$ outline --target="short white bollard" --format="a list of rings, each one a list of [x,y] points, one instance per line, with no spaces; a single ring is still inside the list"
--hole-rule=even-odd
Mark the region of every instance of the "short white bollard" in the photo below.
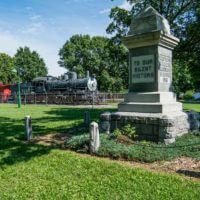
[[[25,137],[27,141],[28,141],[32,139],[32,120],[30,116],[26,116],[25,119]]]
[[[90,153],[92,154],[97,152],[100,146],[100,142],[99,129],[98,124],[96,122],[92,122],[90,125]]]

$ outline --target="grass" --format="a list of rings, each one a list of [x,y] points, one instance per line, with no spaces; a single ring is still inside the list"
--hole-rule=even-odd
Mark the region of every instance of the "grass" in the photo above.
[[[199,199],[200,195],[198,190],[200,186],[200,183],[194,182],[187,180],[183,180],[177,177],[169,175],[151,173],[140,169],[133,169],[109,162],[86,157],[81,157],[70,152],[66,151],[53,150],[48,155],[44,155],[33,159],[27,162],[23,162],[17,165],[13,165],[0,172],[0,199],[46,199],[50,200],[63,199],[75,200],[88,199],[100,199],[104,200],[109,199],[135,199],[139,200],[150,199]]]
[[[183,106],[184,104],[184,109],[187,111],[192,110],[198,112],[200,112],[200,103],[184,103]]]
[[[0,105],[0,169],[3,165],[15,163],[19,161],[29,159],[38,155],[46,154],[51,150],[47,149],[40,145],[36,145],[28,144],[23,143],[24,139],[24,117],[29,114],[32,118],[33,126],[33,132],[34,136],[43,135],[51,133],[61,133],[66,132],[69,128],[77,126],[83,122],[83,114],[86,109],[80,108],[64,107],[54,106],[34,106],[36,105],[23,106],[19,110],[16,105]],[[101,109],[92,109],[91,112],[91,118],[94,120],[98,120],[98,116],[105,110]],[[76,135],[81,134],[77,132]],[[111,111],[114,109],[110,109]]]
[[[26,115],[30,115],[33,119],[33,125],[34,135],[44,135],[49,133],[64,132],[68,129],[78,125],[83,122],[83,114],[86,109],[78,108],[51,106],[24,106],[20,109],[16,109],[16,105],[0,105],[0,199],[13,199],[18,200],[25,199],[71,199],[69,200],[78,199],[132,199],[200,199],[200,193],[199,191],[200,183],[183,179],[177,176],[158,173],[153,173],[138,169],[133,169],[108,161],[87,157],[81,156],[69,151],[64,151],[35,144],[29,144],[24,141],[24,133],[23,120]],[[91,110],[92,120],[97,120],[101,112],[105,111],[101,109]],[[75,133],[77,136],[82,133]],[[113,111],[113,109],[108,110]]]

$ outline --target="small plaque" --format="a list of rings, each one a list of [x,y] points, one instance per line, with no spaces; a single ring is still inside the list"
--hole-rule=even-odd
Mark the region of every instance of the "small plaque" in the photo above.
[[[161,83],[165,83],[170,84],[171,80],[169,77],[160,77],[160,81]]]
[[[154,82],[155,78],[155,60],[154,55],[144,55],[146,56],[141,56],[133,57],[132,60],[132,83],[145,83]]]

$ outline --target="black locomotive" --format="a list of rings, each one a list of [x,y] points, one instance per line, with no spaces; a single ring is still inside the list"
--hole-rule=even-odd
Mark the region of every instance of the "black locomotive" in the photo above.
[[[52,76],[38,77],[34,79],[29,83],[24,83],[20,84],[22,99],[27,103],[38,103],[59,104],[70,104],[91,103],[98,103],[97,86],[97,82],[95,77],[93,76],[90,77],[89,72],[87,72],[87,76],[84,78],[77,78],[77,74],[74,72],[68,72],[63,75],[59,78],[54,77]],[[17,93],[17,85],[13,85],[11,88],[12,93],[15,97]]]

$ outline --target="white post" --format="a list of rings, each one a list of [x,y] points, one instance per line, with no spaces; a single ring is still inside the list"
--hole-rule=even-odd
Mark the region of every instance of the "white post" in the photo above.
[[[25,137],[27,141],[28,139],[28,141],[32,139],[32,120],[30,116],[26,116],[25,119]]]
[[[92,122],[90,125],[90,153],[92,154],[97,152],[100,146],[100,142],[99,129],[98,124],[96,122]]]

